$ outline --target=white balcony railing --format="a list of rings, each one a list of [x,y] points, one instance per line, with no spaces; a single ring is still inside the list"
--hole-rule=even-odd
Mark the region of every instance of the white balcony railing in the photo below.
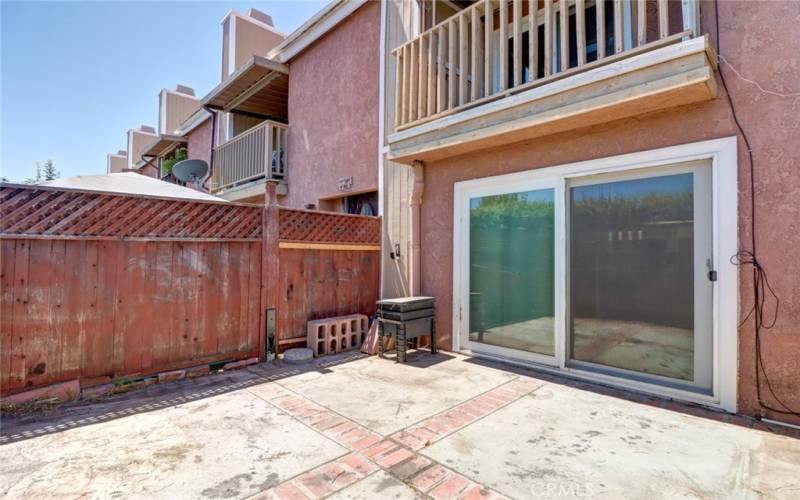
[[[215,148],[212,165],[211,188],[213,192],[219,192],[226,189],[258,180],[270,178],[277,179],[285,179],[287,163],[286,151],[288,126],[276,122],[266,121],[238,135],[227,142]]]
[[[665,0],[481,0],[393,50],[397,69],[395,104],[395,129],[400,130],[579,72],[661,45],[675,38],[690,37],[697,33],[698,0],[669,1]]]

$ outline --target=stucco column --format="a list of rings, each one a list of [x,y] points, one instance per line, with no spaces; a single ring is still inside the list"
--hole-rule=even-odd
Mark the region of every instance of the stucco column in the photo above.
[[[420,215],[424,189],[424,163],[421,161],[416,161],[412,163],[413,175],[413,180],[412,189],[409,200],[410,208],[410,234],[411,256],[409,264],[409,277],[410,291],[412,296],[419,296],[421,292],[420,272],[421,264],[421,232],[420,228],[421,224]]]

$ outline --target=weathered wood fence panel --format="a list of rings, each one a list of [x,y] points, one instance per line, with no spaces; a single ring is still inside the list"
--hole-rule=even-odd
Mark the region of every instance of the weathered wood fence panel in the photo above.
[[[288,209],[276,205],[275,185],[269,182],[271,203],[267,207],[208,201],[181,200],[32,186],[0,184],[0,391],[3,395],[63,381],[104,376],[115,378],[147,374],[226,360],[265,356],[267,309],[276,310],[275,348],[279,351],[304,342],[307,321],[330,316],[373,312],[379,291],[380,218]]]
[[[5,393],[67,380],[103,376],[119,377],[151,373],[217,361],[258,356],[261,251],[259,242],[104,241],[77,239],[4,239],[0,240],[2,325],[2,389]]]

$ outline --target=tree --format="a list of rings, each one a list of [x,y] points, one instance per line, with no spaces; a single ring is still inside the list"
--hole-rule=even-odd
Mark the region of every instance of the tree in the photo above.
[[[43,177],[45,181],[48,181],[56,179],[60,177],[60,172],[56,170],[53,164],[53,160],[45,160],[42,170]]]
[[[42,182],[56,179],[60,177],[60,172],[55,169],[52,160],[45,160],[43,167],[37,160],[36,164],[36,168],[34,177],[25,180],[25,184],[37,184]]]

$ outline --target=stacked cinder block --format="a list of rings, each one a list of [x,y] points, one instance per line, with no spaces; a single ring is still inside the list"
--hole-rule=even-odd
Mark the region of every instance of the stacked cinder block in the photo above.
[[[344,316],[314,320],[308,322],[307,331],[307,347],[311,348],[315,356],[337,353],[352,349],[358,349],[364,341],[369,328],[368,316],[361,314],[355,314]]]

